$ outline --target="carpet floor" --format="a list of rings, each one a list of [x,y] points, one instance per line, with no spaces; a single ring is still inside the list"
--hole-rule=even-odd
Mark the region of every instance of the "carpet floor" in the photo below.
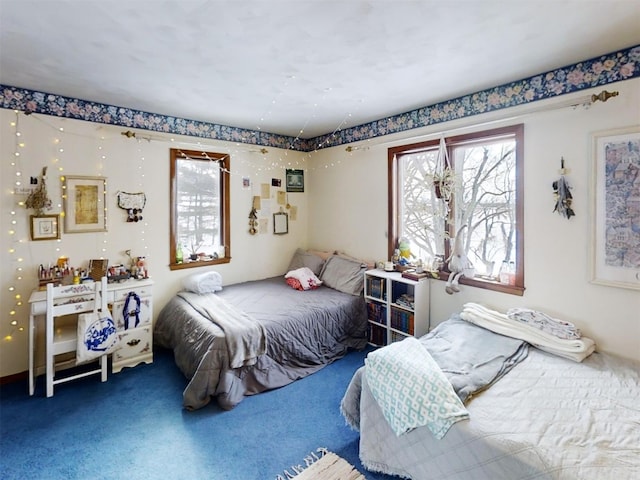
[[[323,447],[345,459],[371,480],[388,480],[397,478],[365,471],[358,458],[358,434],[347,426],[339,411],[339,403],[353,374],[363,363],[367,352],[354,352],[314,374],[287,386],[247,398],[231,411],[223,411],[215,403],[190,413],[182,408],[182,392],[187,382],[174,363],[172,351],[155,351],[154,364],[125,369],[120,374],[110,375],[107,383],[100,383],[96,376],[57,386],[54,397],[45,398],[43,377],[39,377],[35,397],[28,397],[26,380],[0,386],[0,476],[3,480],[112,479],[142,480],[165,479],[272,480],[313,450]]]

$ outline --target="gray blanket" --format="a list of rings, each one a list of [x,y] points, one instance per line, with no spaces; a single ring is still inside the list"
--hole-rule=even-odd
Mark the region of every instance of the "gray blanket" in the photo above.
[[[229,339],[225,330],[184,299],[182,294],[174,296],[162,310],[154,326],[154,342],[160,347],[172,349],[176,363],[189,382],[183,393],[183,403],[186,409],[197,409],[207,405],[213,397],[223,409],[232,409],[246,396],[283,386],[312,373],[345,355],[349,348],[362,349],[366,344],[367,313],[363,297],[346,294],[325,286],[316,290],[298,291],[288,286],[282,276],[266,279],[227,286],[221,291],[214,294],[260,325],[264,332],[266,352],[258,355],[253,365],[245,365],[235,368],[229,354],[229,341],[237,343],[237,340]]]
[[[465,402],[473,395],[492,385],[526,357],[528,353],[528,344],[524,341],[497,334],[461,319],[459,315],[455,313],[449,320],[438,325],[431,332],[424,336],[420,340],[450,381],[461,400]]]
[[[525,359],[528,353],[528,346],[526,342],[497,334],[465,321],[455,314],[448,320],[440,324],[429,333],[419,339],[446,376],[463,402],[468,401],[472,395],[480,392],[495,383],[516,365]],[[352,379],[353,384],[348,390],[341,402],[341,410],[347,422],[355,429],[359,429],[360,413],[360,397],[361,381],[361,372]]]
[[[227,352],[231,369],[255,364],[258,357],[266,352],[266,340],[263,326],[244,312],[239,310],[219,296],[214,294],[210,295],[200,295],[189,292],[181,292],[177,294],[190,304],[201,315],[217,325],[223,330],[227,348]]]

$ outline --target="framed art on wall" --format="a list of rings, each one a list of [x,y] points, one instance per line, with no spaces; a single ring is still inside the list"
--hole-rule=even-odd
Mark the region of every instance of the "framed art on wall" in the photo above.
[[[304,192],[304,170],[298,169],[286,169],[286,192]]]
[[[65,233],[101,232],[107,230],[106,200],[106,178],[102,177],[80,176],[61,176],[64,205]]]
[[[59,215],[30,215],[30,232],[31,240],[35,241],[40,240],[54,240],[60,238],[59,221]]]
[[[640,290],[640,126],[593,133],[592,201],[591,278],[592,283]]]

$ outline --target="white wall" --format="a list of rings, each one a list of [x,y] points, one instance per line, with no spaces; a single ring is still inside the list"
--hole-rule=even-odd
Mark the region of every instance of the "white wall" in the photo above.
[[[120,134],[124,128],[38,115],[18,115],[20,138],[15,135],[16,114],[10,110],[0,110],[0,182],[2,186],[0,272],[0,377],[27,370],[28,297],[37,286],[36,267],[53,262],[61,255],[68,256],[72,266],[86,265],[91,258],[108,258],[111,264],[126,262],[125,250],[131,249],[134,256],[147,255],[151,275],[154,280],[154,307],[156,315],[180,286],[182,277],[204,270],[200,268],[170,271],[168,267],[169,257],[169,147],[198,150],[198,139],[174,136],[175,142],[168,141],[173,137],[146,132],[138,132],[158,139],[153,141],[129,139]],[[270,148],[267,154],[260,153],[260,147],[221,142],[205,141],[202,149],[217,152],[228,152],[231,156],[231,222],[232,262],[214,268],[221,273],[225,284],[283,274],[296,247],[306,245],[308,222],[308,193],[288,193],[289,203],[298,207],[297,220],[289,222],[289,235],[273,235],[271,218],[267,234],[249,235],[248,217],[252,203],[252,195],[260,193],[260,183],[271,183],[272,178],[281,178],[284,191],[286,168],[305,168],[305,156],[301,153]],[[17,172],[22,172],[23,182],[29,183],[29,176],[38,176],[44,166],[48,167],[47,187],[54,206],[48,213],[61,213],[62,205],[59,175],[105,176],[107,180],[108,233],[62,233],[60,241],[29,241],[29,211],[16,204],[27,197],[11,195]],[[125,212],[117,207],[116,195],[118,191],[146,193],[147,199],[142,222],[127,224]],[[243,176],[251,177],[252,189],[242,189]],[[13,156],[17,148],[20,157]],[[16,146],[16,140],[25,146]]]
[[[320,151],[312,160],[309,237],[310,247],[340,248],[366,259],[383,260],[387,254],[387,149],[391,146],[439,137],[439,132],[460,133],[518,123],[525,123],[525,294],[521,297],[465,286],[460,293],[450,297],[444,291],[444,282],[431,280],[431,306],[432,326],[446,319],[466,302],[480,302],[501,310],[516,306],[535,308],[577,324],[585,334],[595,339],[600,349],[640,360],[640,291],[597,285],[589,282],[589,249],[591,230],[591,132],[640,125],[640,78],[607,86],[607,90],[619,90],[620,96],[602,104],[595,104],[589,108],[568,108],[539,112],[541,105],[566,104],[567,99],[599,93],[603,88],[537,104],[537,112],[501,121],[496,119],[515,116],[534,110],[511,109],[351,145],[358,148],[348,153],[343,146]],[[572,187],[576,216],[568,220],[553,212],[554,200],[551,184],[558,176],[561,156],[565,158],[569,183]]]
[[[589,283],[591,132],[640,124],[640,78],[607,86],[620,92],[620,96],[587,109],[564,109],[531,114],[508,120],[497,120],[522,114],[524,110],[512,109],[354,144],[358,148],[348,153],[343,146],[306,154],[269,148],[266,155],[259,153],[259,147],[207,140],[204,149],[231,153],[232,263],[216,267],[227,284],[282,274],[297,246],[340,250],[368,259],[383,260],[387,253],[387,150],[390,146],[438,137],[441,131],[460,133],[520,122],[525,122],[525,260],[526,290],[523,298],[465,286],[456,296],[446,295],[442,281],[431,281],[431,325],[438,324],[468,301],[481,302],[499,309],[527,305],[575,323],[604,350],[640,359],[640,292]],[[3,189],[0,210],[0,378],[27,369],[28,295],[37,286],[36,269],[39,264],[52,262],[61,255],[69,256],[73,265],[84,264],[91,258],[106,257],[113,263],[126,261],[123,251],[130,248],[135,255],[147,255],[155,287],[154,306],[156,314],[180,287],[181,278],[201,269],[173,271],[168,270],[169,230],[169,170],[168,149],[174,146],[197,150],[197,139],[176,137],[177,142],[134,140],[121,136],[123,128],[37,115],[18,115],[21,147],[16,147],[15,112],[0,109],[0,183]],[[47,186],[55,207],[49,213],[61,212],[60,174],[104,176],[108,179],[108,233],[63,234],[60,241],[29,242],[28,211],[16,203],[26,197],[11,195],[18,170],[26,177],[37,176],[44,165],[49,167]],[[298,207],[298,220],[290,222],[289,235],[248,235],[248,216],[254,191],[242,189],[242,176],[249,176],[255,188],[274,177],[284,179],[284,168],[305,168],[305,193],[289,193],[289,202]],[[560,156],[565,158],[577,216],[567,220],[554,213],[551,183],[557,178]],[[116,191],[144,191],[148,197],[143,222],[126,224],[124,212],[116,207]],[[16,148],[21,154],[15,167],[11,165]],[[598,90],[572,95],[581,98]]]

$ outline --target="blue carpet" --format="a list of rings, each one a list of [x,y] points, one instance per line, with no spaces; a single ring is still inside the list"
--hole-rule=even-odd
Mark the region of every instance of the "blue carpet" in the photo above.
[[[370,480],[387,480],[397,478],[365,471],[358,458],[358,434],[347,426],[339,411],[339,403],[355,370],[363,365],[366,352],[354,352],[314,374],[285,387],[246,398],[232,411],[223,411],[214,403],[193,413],[182,409],[182,394],[186,381],[174,363],[171,351],[155,351],[154,363],[124,370],[103,383],[95,376],[58,386],[53,398],[45,398],[43,377],[39,377],[35,397],[28,397],[26,380],[2,386],[0,390],[0,476],[3,480],[108,479],[273,480],[291,466],[302,463],[305,456],[322,446],[334,452],[352,464]]]

